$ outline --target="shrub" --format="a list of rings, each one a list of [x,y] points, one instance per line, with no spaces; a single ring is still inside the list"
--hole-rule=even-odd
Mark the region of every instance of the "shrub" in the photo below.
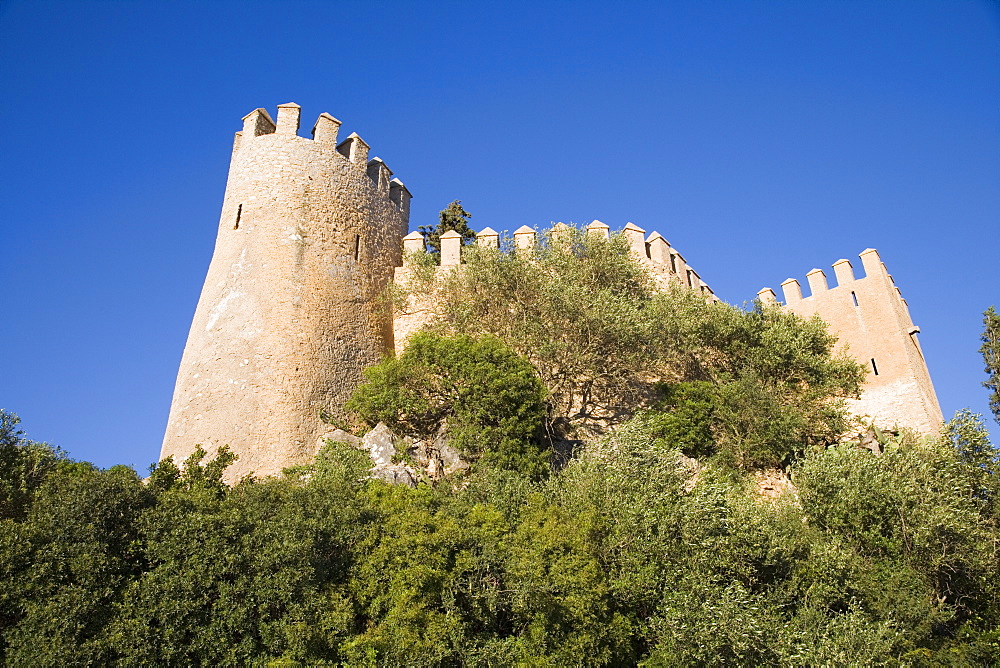
[[[353,395],[346,407],[356,412],[368,423],[384,422],[395,432],[430,439],[443,430],[450,443],[466,456],[485,465],[517,470],[533,476],[543,475],[548,469],[547,456],[541,437],[546,410],[544,388],[530,365],[494,337],[445,336],[424,332],[413,337],[404,353],[397,358],[389,358],[366,372],[366,381]]]

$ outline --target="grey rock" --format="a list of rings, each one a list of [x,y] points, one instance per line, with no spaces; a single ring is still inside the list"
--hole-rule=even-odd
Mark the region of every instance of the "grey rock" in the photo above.
[[[373,463],[377,467],[392,465],[392,461],[396,453],[393,434],[384,423],[380,423],[362,438],[363,447],[368,450]]]
[[[377,468],[372,472],[372,477],[376,479],[380,479],[391,484],[395,484],[404,485],[410,487],[416,487],[416,479],[413,472],[407,467],[402,465],[391,465]]]
[[[360,448],[363,444],[362,439],[339,428],[321,434],[317,439],[316,448],[317,452],[325,446],[328,441],[333,441],[345,443],[354,447]]]
[[[449,439],[442,429],[435,438],[433,444],[433,451],[431,454],[432,459],[440,459],[440,461],[445,473],[450,473],[459,470],[469,468],[469,463],[463,458],[458,450],[449,444]]]

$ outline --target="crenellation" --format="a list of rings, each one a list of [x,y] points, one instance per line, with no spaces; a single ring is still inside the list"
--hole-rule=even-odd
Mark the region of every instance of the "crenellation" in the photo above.
[[[499,248],[499,234],[490,227],[486,227],[476,235],[477,245],[497,249]]]
[[[781,285],[786,305],[792,305],[797,303],[803,299],[802,295],[801,286],[797,279],[789,278],[782,282]]]
[[[678,282],[688,288],[700,292],[712,301],[719,301],[713,290],[683,258],[658,232],[653,232],[644,244],[648,250],[647,259],[650,274],[658,286],[665,287],[672,282]],[[442,235],[441,250],[439,261],[441,267],[452,267],[461,263],[459,234],[451,232]],[[513,232],[514,251],[523,252],[534,249],[538,233],[535,228],[524,225]],[[500,234],[491,228],[487,227],[476,234],[477,246],[500,249]],[[403,237],[404,252],[409,253],[418,251],[425,252],[422,234],[414,232]],[[554,241],[567,238],[573,228],[563,223],[555,223],[549,231],[548,238]],[[602,235],[609,227],[598,221],[585,227],[586,234]],[[632,233],[638,239],[640,229],[632,223]],[[627,225],[622,234],[626,234]]]
[[[670,272],[679,278],[685,276],[686,276],[686,262],[684,258],[676,248],[670,247]]]
[[[514,232],[515,247],[518,251],[529,251],[534,249],[536,241],[536,230],[526,225],[523,225]]]
[[[888,273],[884,264],[881,260],[877,250],[869,248],[860,253],[861,262],[865,272],[866,277],[878,276],[889,279]]]
[[[262,135],[274,133],[276,128],[275,124],[266,110],[262,108],[258,108],[248,114],[242,119],[244,123],[243,130],[243,138],[249,139],[257,137]]]
[[[462,235],[452,229],[440,235],[440,265],[443,267],[451,267],[461,264]]]
[[[362,169],[367,169],[369,146],[357,133],[351,133],[347,138],[336,147],[337,152],[345,157],[352,163]]]
[[[297,136],[300,124],[300,115],[301,109],[299,105],[294,103],[278,104],[277,122],[275,132],[276,134],[285,135]]]
[[[625,226],[622,231],[628,242],[632,252],[636,258],[644,261],[649,259],[647,252],[645,237],[645,230],[639,227],[632,222],[628,222]]]
[[[380,192],[388,193],[390,190],[390,183],[392,176],[392,172],[380,157],[376,156],[367,161],[367,174]]]
[[[828,284],[826,275],[824,271],[818,268],[814,268],[806,274],[806,276],[811,295],[815,295],[825,291],[828,289]]]
[[[408,234],[402,238],[404,255],[404,264],[406,261],[406,255],[425,252],[425,240],[423,235],[419,231],[415,231]]]
[[[777,296],[773,289],[766,287],[758,291],[758,298],[761,303],[765,305],[769,305],[773,306],[778,304]]]
[[[571,227],[561,222],[557,222],[551,227],[549,235],[553,241],[566,242],[571,238]]]
[[[654,232],[647,238],[646,243],[650,259],[656,263],[664,266],[669,265],[670,251],[670,245],[664,237],[657,232]]]
[[[587,233],[607,239],[610,239],[610,227],[599,220],[596,219],[586,226]]]
[[[700,280],[695,271],[689,267],[688,267],[686,271],[686,277],[685,275],[686,283],[687,287],[694,289],[698,289],[699,284]]]
[[[838,287],[843,286],[854,281],[855,279],[853,268],[849,260],[845,259],[841,259],[832,264],[835,274]]]
[[[403,226],[400,233],[405,233],[409,225],[411,194],[402,181],[397,178],[391,178],[389,190],[389,198],[395,205],[400,214],[403,221]]]
[[[314,141],[325,144],[336,145],[341,122],[337,119],[328,113],[324,112],[319,115],[312,129],[311,133]]]

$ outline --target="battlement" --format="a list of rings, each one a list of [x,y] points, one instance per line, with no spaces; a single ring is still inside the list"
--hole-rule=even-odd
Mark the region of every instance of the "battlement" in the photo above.
[[[301,109],[297,103],[286,103],[277,106],[277,121],[274,121],[266,109],[258,108],[243,117],[243,129],[235,135],[234,152],[249,145],[253,140],[263,137],[280,138],[297,142],[312,142],[318,147],[329,147],[335,149],[330,154],[341,156],[351,164],[365,171],[378,191],[386,194],[395,204],[397,209],[409,219],[409,202],[412,197],[401,181],[392,178],[393,172],[380,157],[369,158],[370,146],[356,133],[352,133],[341,142],[337,141],[342,122],[325,111],[319,115],[311,130],[311,138],[299,136]]]
[[[643,229],[630,222],[620,231],[628,242],[632,254],[649,268],[655,279],[662,285],[673,282],[703,293],[712,300],[719,301],[708,284],[703,281],[698,273],[688,265],[683,256],[658,232],[654,232],[647,237]],[[462,235],[446,233],[441,236],[441,267],[451,267],[461,263]],[[538,241],[538,230],[524,224],[513,232],[513,249],[517,252],[525,252],[535,247]],[[501,234],[488,227],[476,234],[476,245],[499,248]],[[405,253],[425,252],[424,238],[419,232],[413,232],[403,238]],[[609,239],[611,234],[609,226],[598,220],[594,220],[583,229],[587,234]],[[571,229],[569,225],[560,222],[552,226],[550,233],[554,238]]]
[[[805,300],[810,300],[831,291],[835,291],[852,287],[858,282],[871,278],[865,285],[876,283],[882,286],[889,285],[893,294],[905,303],[880,257],[877,250],[868,248],[859,255],[866,276],[860,278],[856,277],[851,262],[846,259],[837,260],[832,266],[837,285],[833,287],[829,286],[827,273],[816,267],[805,274],[810,296],[803,296],[802,285],[796,278],[789,278],[781,283],[785,306],[791,306]],[[764,304],[778,304],[777,295],[771,288],[766,287],[758,291],[758,297]]]
[[[408,231],[411,193],[356,132],[341,138],[341,121],[324,111],[316,119],[309,137],[301,137],[301,108],[295,102],[278,105],[274,116],[261,107],[246,115],[235,140],[214,252],[180,366],[162,452],[184,460],[199,443],[211,453],[228,443],[240,459],[227,473],[231,481],[250,471],[267,475],[309,460],[329,427],[317,416],[342,404],[363,379],[363,372],[393,349],[400,350],[411,334],[437,318],[434,296],[413,294],[398,308],[385,299],[387,287],[425,273],[408,266],[415,253],[426,252],[423,234]],[[850,260],[836,261],[831,279],[821,268],[808,271],[805,282],[792,278],[782,282],[784,308],[803,316],[819,315],[839,338],[838,346],[870,370],[863,395],[851,405],[856,414],[887,426],[896,424],[931,433],[941,425],[941,415],[907,308],[876,250],[868,249],[859,256],[864,275],[857,278]],[[596,219],[579,230],[560,222],[544,233],[526,225],[510,232],[484,228],[476,234],[475,246],[534,259],[544,248],[563,247],[584,237],[612,240],[644,266],[658,288],[681,286],[705,300],[718,301],[710,287],[663,235],[627,222],[613,238],[610,226]],[[451,231],[440,236],[440,273],[457,270],[468,252],[459,233]],[[767,287],[759,292],[760,301],[779,306],[776,293]]]
[[[803,295],[803,283],[791,277],[781,283],[785,308],[804,317],[819,315],[838,338],[838,347],[869,369],[862,398],[852,403],[852,411],[866,419],[887,426],[893,423],[927,433],[935,431],[943,420],[916,334],[920,331],[911,321],[907,305],[876,250],[869,248],[859,254],[864,276],[856,276],[851,262],[844,258],[832,264],[836,285],[831,287],[826,271],[816,268],[805,274],[809,295]],[[775,291],[767,287],[758,291],[758,298],[765,305],[780,306]]]
[[[401,240],[409,226],[410,192],[356,132],[340,138],[341,121],[324,111],[315,119],[311,138],[299,136],[302,111],[297,103],[280,104],[274,117],[264,108],[247,113],[235,138],[215,249],[181,362],[162,452],[184,460],[198,443],[211,452],[225,443],[232,446],[240,461],[226,473],[232,480],[251,471],[267,475],[312,457],[318,437],[328,427],[317,416],[342,403],[362,380],[362,370],[378,362],[393,346],[392,320],[383,297],[401,260]]]

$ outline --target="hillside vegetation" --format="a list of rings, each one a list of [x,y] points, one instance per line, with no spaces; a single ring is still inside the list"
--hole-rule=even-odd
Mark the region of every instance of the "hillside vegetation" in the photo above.
[[[963,411],[933,439],[873,430],[877,442],[866,447],[843,438],[853,428],[840,400],[856,393],[864,376],[856,363],[832,353],[833,341],[821,322],[758,306],[746,311],[679,289],[658,290],[621,242],[566,233],[522,254],[469,247],[461,270],[443,274],[429,262],[411,281],[412,294],[436,299],[438,320],[400,355],[374,367],[347,406],[360,431],[383,421],[400,437],[446,439],[471,466],[409,487],[371,479],[368,453],[331,441],[311,465],[288,470],[283,477],[224,485],[221,474],[233,457],[225,451],[209,462],[201,450],[183,463],[162,460],[145,482],[130,468],[98,469],[19,433],[15,416],[0,412],[0,656],[8,665],[532,665],[971,665],[1000,661],[998,464],[979,417]]]

